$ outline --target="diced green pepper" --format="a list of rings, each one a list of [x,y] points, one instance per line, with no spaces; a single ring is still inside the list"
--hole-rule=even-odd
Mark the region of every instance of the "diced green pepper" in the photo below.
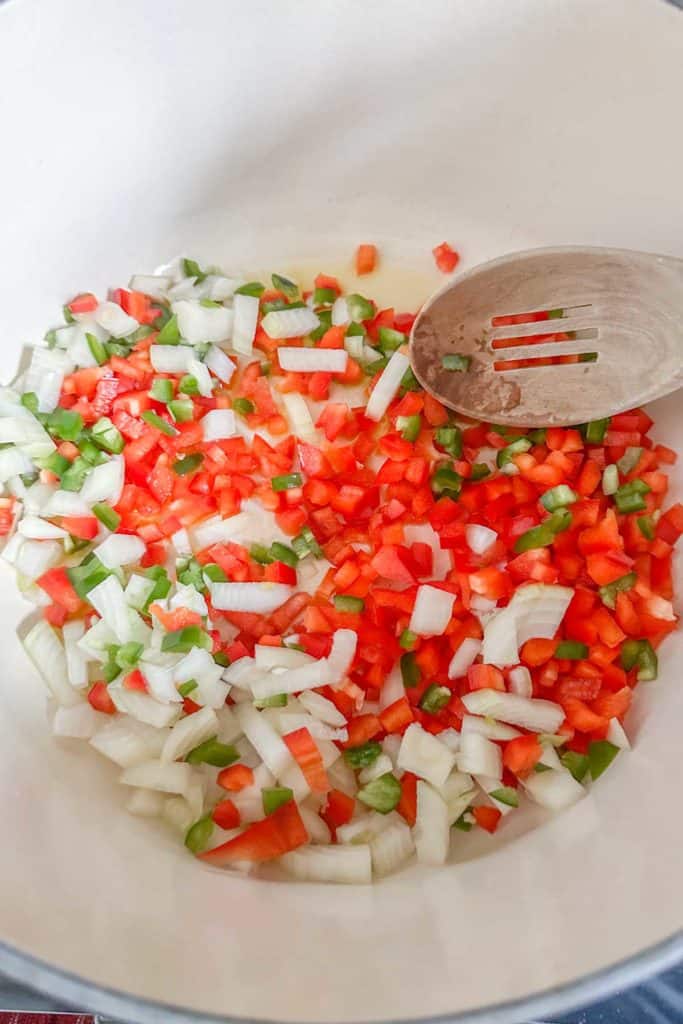
[[[177,433],[177,429],[152,410],[147,410],[142,413],[142,419],[150,426],[160,431],[167,436],[175,436]]]
[[[113,454],[119,454],[123,451],[124,445],[124,440],[122,435],[118,429],[108,417],[101,417],[91,428],[90,435],[95,444],[99,447]]]
[[[135,668],[144,649],[144,644],[134,641],[130,641],[119,646],[116,656],[116,662],[121,671],[130,672]]]
[[[168,410],[174,422],[189,422],[193,417],[193,402],[189,399],[174,399],[168,403]]]
[[[588,648],[586,644],[576,641],[566,640],[559,643],[556,647],[554,657],[565,660],[582,660],[587,658],[588,654]]]
[[[347,303],[350,319],[355,322],[365,321],[372,318],[375,313],[375,306],[371,301],[356,293],[353,293],[347,296]]]
[[[647,514],[646,516],[638,517],[636,521],[639,529],[641,533],[646,540],[651,541],[655,541],[655,527],[653,517]]]
[[[271,479],[271,486],[274,492],[279,492],[302,487],[303,483],[301,473],[295,472],[293,473],[276,476]]]
[[[408,629],[404,629],[399,638],[399,646],[407,651],[412,651],[417,643],[418,639],[418,635]]]
[[[443,709],[449,702],[452,696],[451,690],[447,687],[436,684],[430,684],[425,691],[419,703],[421,709],[430,714],[434,714]]]
[[[501,786],[501,787],[488,793],[489,797],[493,798],[499,802],[511,807],[519,807],[519,795],[516,789],[510,786]]]
[[[168,595],[172,585],[167,573],[163,567],[155,564],[142,572],[147,578],[154,581],[154,586],[146,600],[144,609],[146,612],[150,604],[163,599]]]
[[[177,689],[179,694],[184,698],[188,696],[195,690],[198,688],[198,684],[196,680],[192,679],[179,685]]]
[[[55,451],[43,461],[43,467],[59,477],[60,477],[66,472],[71,464],[70,460],[60,454],[59,452]]]
[[[34,415],[38,414],[39,406],[39,402],[38,397],[35,392],[26,392],[21,395],[20,402],[26,408]]]
[[[107,349],[103,343],[94,335],[86,332],[86,340],[90,351],[93,357],[96,361],[98,365],[102,365],[108,361],[108,354]]]
[[[458,498],[461,489],[463,480],[462,476],[453,469],[451,464],[441,464],[431,477],[430,485],[433,493],[438,496],[445,496],[453,498]]]
[[[407,688],[412,688],[418,685],[421,679],[421,671],[415,659],[415,655],[411,652],[407,652],[400,657],[400,666],[403,684]]]
[[[71,441],[76,441],[79,437],[83,428],[83,420],[80,414],[69,409],[58,408],[48,417],[47,428],[50,433],[64,440]]]
[[[416,441],[420,434],[422,421],[419,414],[403,417],[398,417],[396,423],[397,429],[401,431],[401,436],[406,440],[412,443]]]
[[[622,457],[616,463],[618,470],[622,475],[627,475],[635,468],[638,463],[643,452],[643,447],[629,446]]]
[[[344,760],[353,768],[357,770],[371,766],[382,753],[382,748],[379,742],[374,740],[370,740],[356,747],[348,748],[344,751]]]
[[[564,766],[578,782],[582,782],[588,772],[589,766],[589,759],[587,755],[572,751],[567,751],[559,758]]]
[[[207,274],[202,271],[197,261],[187,258],[182,259],[183,272],[186,277],[192,277],[197,279],[197,283],[201,283],[206,278]]]
[[[203,566],[203,575],[212,582],[226,582],[228,578],[221,566],[215,563],[210,563]]]
[[[453,425],[439,427],[434,433],[434,440],[436,445],[448,453],[452,458],[457,459],[461,458],[463,450],[463,444],[462,433],[459,427]]]
[[[284,693],[257,700],[254,701],[254,706],[259,709],[262,709],[272,707],[282,707],[287,706],[288,700],[288,695]]]
[[[637,574],[633,572],[625,575],[614,581],[599,588],[599,594],[604,604],[611,609],[616,609],[616,594],[627,591],[633,588],[637,582]]]
[[[184,456],[177,460],[173,464],[173,471],[178,475],[183,476],[195,471],[201,466],[204,456],[199,452],[195,452]]]
[[[364,610],[365,604],[364,600],[359,597],[343,594],[336,594],[333,599],[336,611],[355,614],[359,614]]]
[[[192,825],[186,834],[185,839],[185,845],[193,854],[198,854],[204,851],[210,842],[214,829],[214,823],[209,815],[200,819]]]
[[[290,299],[296,299],[299,294],[299,288],[296,284],[283,276],[273,273],[271,277],[272,284],[274,289],[281,292]]]
[[[235,412],[242,416],[246,416],[254,413],[255,409],[254,403],[250,400],[242,397],[233,399],[232,406]]]
[[[598,740],[590,743],[588,750],[588,758],[589,768],[591,776],[594,781],[607,769],[619,752],[620,748],[606,740]]]
[[[279,561],[293,568],[297,567],[298,561],[298,557],[293,549],[282,543],[276,541],[270,546],[269,553],[271,560]]]
[[[196,377],[190,374],[186,374],[182,376],[178,385],[178,392],[181,394],[194,397],[200,395],[199,386]]]
[[[92,466],[84,457],[78,456],[64,473],[61,478],[61,487],[63,490],[75,492],[80,490],[88,473],[92,470]]]
[[[180,334],[177,321],[177,315],[173,314],[162,328],[156,338],[155,343],[161,345],[178,345],[180,342]]]
[[[263,809],[266,816],[270,815],[280,807],[293,800],[293,791],[287,787],[270,787],[262,789],[262,797]]]
[[[525,437],[520,437],[515,439],[504,448],[499,450],[497,454],[496,461],[499,469],[513,462],[515,456],[527,452],[532,446],[531,442]]]
[[[79,597],[85,599],[89,591],[109,576],[112,572],[101,563],[99,559],[93,554],[78,565],[67,569],[67,574],[71,583]]]
[[[540,501],[544,508],[549,512],[553,512],[560,508],[565,507],[578,501],[578,496],[571,488],[563,484],[555,487],[547,491],[541,496]]]
[[[489,476],[491,472],[489,466],[484,463],[473,463],[471,473],[469,479],[472,482],[477,482]]]
[[[154,378],[150,391],[151,396],[157,401],[167,404],[173,399],[174,393],[173,383],[170,379],[164,378]]]
[[[240,755],[234,745],[221,743],[215,737],[207,740],[189,752],[186,758],[187,762],[194,765],[205,763],[215,767],[226,767],[238,760]]]
[[[265,286],[260,282],[248,282],[236,289],[234,294],[241,295],[246,295],[259,298],[265,290]]]
[[[401,347],[406,341],[406,335],[402,332],[386,327],[380,327],[378,331],[378,346],[384,354],[389,354]]]
[[[313,304],[315,307],[325,305],[332,305],[335,301],[337,297],[336,289],[316,287],[313,293]]]
[[[387,772],[365,785],[357,794],[358,799],[363,803],[382,814],[389,814],[398,804],[401,797],[401,786],[399,782],[391,772]]]
[[[585,431],[585,439],[590,444],[601,444],[603,441],[610,422],[610,417],[593,421],[586,424]]]
[[[471,363],[471,356],[466,355],[459,353],[450,353],[442,356],[442,368],[448,371],[459,372],[465,372],[469,370]]]
[[[162,640],[161,649],[164,652],[178,652],[187,653],[194,647],[198,646],[206,649],[210,649],[211,643],[210,637],[197,625],[191,625],[165,634]]]
[[[259,564],[269,564],[276,560],[269,550],[265,546],[258,544],[253,544],[250,549],[250,557]]]

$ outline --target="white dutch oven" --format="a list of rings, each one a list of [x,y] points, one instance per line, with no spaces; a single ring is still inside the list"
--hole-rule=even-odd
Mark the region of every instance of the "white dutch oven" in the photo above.
[[[22,344],[39,338],[64,299],[80,289],[126,283],[131,271],[146,271],[179,252],[239,268],[288,269],[307,257],[334,273],[359,241],[376,241],[392,271],[378,287],[404,308],[437,284],[429,249],[445,238],[461,248],[465,267],[513,249],[567,243],[605,244],[683,255],[681,96],[683,92],[683,13],[658,0],[279,0],[98,0],[15,0],[0,9],[0,195],[3,380],[12,377]],[[680,815],[683,634],[667,640],[658,682],[642,687],[628,724],[635,742],[585,800],[552,821],[457,847],[456,863],[437,871],[410,869],[372,888],[321,887],[256,881],[203,869],[160,828],[126,815],[109,765],[48,737],[42,688],[20,649],[14,629],[27,612],[2,569],[1,607],[3,670],[0,679],[0,969],[65,999],[134,1021],[219,1018],[335,1022],[441,1019],[509,1022],[567,1009],[642,977],[683,954],[680,867],[683,819]],[[656,406],[659,437],[683,449],[681,397]]]

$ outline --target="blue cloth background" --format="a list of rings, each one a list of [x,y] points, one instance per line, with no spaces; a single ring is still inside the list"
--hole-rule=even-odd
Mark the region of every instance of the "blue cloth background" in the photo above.
[[[596,1005],[556,1019],[555,1024],[680,1024],[683,1020],[683,964],[649,982]],[[63,1006],[0,977],[0,1010],[69,1011],[77,1008]]]

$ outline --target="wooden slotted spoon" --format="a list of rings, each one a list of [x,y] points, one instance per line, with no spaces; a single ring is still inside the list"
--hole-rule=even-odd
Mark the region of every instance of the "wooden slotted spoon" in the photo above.
[[[663,396],[683,386],[683,259],[609,248],[560,247],[523,251],[485,263],[458,277],[428,301],[415,320],[410,343],[412,367],[421,384],[446,405],[472,418],[519,426],[563,426],[602,418]],[[571,360],[550,362],[570,355]]]

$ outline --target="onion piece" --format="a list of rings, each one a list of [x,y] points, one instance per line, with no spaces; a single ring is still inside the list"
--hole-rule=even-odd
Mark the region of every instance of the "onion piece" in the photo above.
[[[327,349],[300,347],[280,347],[277,349],[278,361],[281,369],[287,372],[313,372],[344,373],[348,363],[348,354],[345,349]],[[296,312],[303,312],[303,310],[296,310]]]
[[[4,484],[13,477],[32,473],[34,468],[33,462],[26,454],[16,447],[7,448],[0,451],[0,484]]]
[[[162,815],[166,800],[163,794],[157,791],[149,789],[141,789],[134,789],[126,804],[126,810],[130,813],[136,816],[154,818]]]
[[[237,583],[221,582],[215,583],[209,582],[212,604],[217,610],[239,612],[252,612],[260,614],[268,614],[274,611],[287,601],[295,591],[289,585],[267,582],[251,582]]]
[[[317,720],[333,727],[345,727],[347,723],[345,718],[331,701],[319,694],[313,691],[305,691],[300,694],[298,699],[307,711]]]
[[[129,767],[159,757],[168,733],[168,729],[157,729],[126,715],[109,716],[90,741],[90,745],[100,753],[123,768]]]
[[[614,717],[609,720],[609,724],[606,739],[615,746],[621,749],[630,750],[631,745],[627,735],[621,723],[618,718]]]
[[[138,690],[128,690],[119,684],[115,683],[109,686],[108,691],[117,710],[122,712],[141,722],[159,729],[172,725],[179,717],[183,708],[178,704],[161,704],[153,697],[148,694]]]
[[[487,622],[484,630],[483,651],[483,663],[504,666],[519,663],[519,646],[531,638],[542,638],[551,639],[556,633],[574,593],[571,588],[546,584],[528,584],[518,589],[507,606],[499,611]]]
[[[443,784],[455,765],[456,755],[418,723],[412,723],[405,732],[399,750],[397,764],[400,769],[411,772],[438,787]]]
[[[63,516],[68,517],[82,517],[91,515],[91,508],[78,493],[57,489],[48,499],[42,509],[42,514],[47,517]]]
[[[134,639],[131,616],[138,615],[128,605],[120,582],[114,575],[110,575],[88,592],[87,599],[100,616],[112,630],[121,644]]]
[[[151,760],[125,768],[118,779],[122,784],[140,788],[151,789],[166,793],[185,795],[193,781],[193,770],[191,765],[181,762],[165,764],[158,760]]]
[[[38,579],[44,572],[60,563],[63,557],[63,546],[58,540],[46,540],[42,541],[25,539],[16,533],[15,537],[20,545],[14,557],[13,563],[18,573],[32,581]],[[7,546],[3,555],[8,560]]]
[[[56,525],[48,521],[37,516],[29,515],[25,515],[20,521],[18,525],[18,533],[24,537],[34,540],[44,540],[61,539],[68,536],[67,531]]]
[[[447,803],[438,792],[425,782],[417,781],[417,813],[413,834],[418,862],[433,865],[440,865],[445,863],[448,856],[450,841],[450,828]]]
[[[213,391],[213,382],[209,372],[205,364],[196,358],[190,358],[188,361],[188,372],[196,381],[199,393],[203,397],[211,398]]]
[[[246,737],[253,746],[266,766],[276,779],[280,779],[283,773],[294,764],[292,757],[285,743],[263,715],[250,704],[246,703],[236,706],[235,714]]]
[[[18,413],[0,417],[0,444],[16,444],[29,458],[47,458],[55,449],[55,444],[39,422],[30,413],[26,416]]]
[[[137,320],[125,312],[120,305],[112,301],[105,301],[100,303],[92,315],[95,322],[104,330],[114,337],[125,337],[135,331],[140,326]]]
[[[418,589],[408,629],[419,636],[429,636],[442,635],[445,631],[451,618],[456,595],[429,585],[420,585]]]
[[[410,366],[408,357],[399,351],[395,351],[383,371],[374,388],[366,407],[365,415],[370,419],[377,421],[381,420],[390,404],[398,392],[403,378]]]
[[[205,359],[205,364],[214,375],[224,383],[229,383],[236,369],[235,364],[222,349],[215,345],[211,345]]]
[[[137,291],[156,299],[165,299],[167,291],[173,282],[171,276],[161,275],[148,275],[138,274],[132,276],[129,283],[129,288],[134,291]]]
[[[476,732],[469,732],[462,735],[460,751],[457,756],[458,770],[471,775],[483,775],[500,780],[503,768],[501,750],[491,740]]]
[[[254,648],[254,657],[253,662],[258,668],[268,670],[275,668],[288,669],[301,667],[313,663],[314,659],[304,652],[287,647],[277,647],[256,644]],[[244,658],[238,661],[234,667],[241,666],[243,662],[247,662],[252,659]]]
[[[432,550],[432,571],[431,578],[436,581],[443,580],[452,571],[453,563],[450,550],[441,548],[439,536],[430,523],[410,524],[404,526],[405,543],[409,546],[415,543],[427,543]]]
[[[213,709],[205,707],[179,720],[171,729],[164,744],[160,757],[161,763],[169,763],[179,760],[183,760],[189,752],[207,740],[218,735],[218,719]]]
[[[235,415],[233,411],[228,409],[216,409],[210,411],[199,421],[202,429],[204,442],[226,439],[233,437],[238,433],[235,420]]]
[[[152,344],[149,349],[150,360],[154,370],[158,372],[182,374],[187,372],[189,361],[193,356],[193,350],[186,345],[164,345]]]
[[[87,476],[79,493],[81,498],[89,504],[107,502],[114,506],[119,502],[123,488],[125,472],[125,463],[122,455],[114,455],[106,462],[94,467]]]
[[[259,299],[255,296],[236,294],[233,303],[234,319],[232,335],[232,347],[234,351],[247,355],[252,353],[259,312]]]
[[[472,552],[478,555],[482,555],[491,548],[498,538],[497,532],[488,527],[477,524],[470,524],[465,527],[465,539]]]
[[[291,433],[296,437],[305,441],[314,442],[319,438],[305,398],[296,392],[282,394],[282,399],[289,424]]]
[[[448,669],[448,679],[455,679],[465,676],[469,668],[474,662],[481,651],[482,646],[481,641],[468,637],[463,640],[451,659]]]
[[[564,809],[576,802],[584,796],[586,791],[582,785],[572,777],[569,771],[563,769],[559,771],[550,771],[539,773],[531,773],[523,782],[524,788],[532,799],[541,806],[555,811]]]
[[[327,659],[320,659],[302,667],[290,669],[280,674],[270,674],[263,679],[253,683],[251,688],[254,696],[258,701],[283,693],[295,693],[308,689],[312,689],[329,684],[332,680],[332,673]]]
[[[120,534],[112,534],[94,549],[94,553],[105,567],[112,569],[139,562],[145,553],[146,545],[140,538],[134,535]]]
[[[510,692],[526,698],[531,698],[533,694],[533,685],[531,675],[529,669],[525,666],[519,665],[508,672],[508,684]]]
[[[370,848],[373,871],[380,877],[391,873],[403,864],[411,857],[415,850],[415,843],[409,826],[403,822],[399,821],[384,829],[370,841]]]
[[[79,739],[89,739],[93,737],[98,729],[101,717],[90,704],[85,701],[69,707],[57,707],[52,724],[52,731],[55,736]]]
[[[350,322],[350,315],[347,301],[344,296],[338,296],[334,302],[331,309],[331,322],[332,326],[344,326]]]
[[[62,636],[65,650],[67,674],[70,685],[78,689],[84,689],[89,683],[87,664],[88,660],[78,642],[84,636],[85,628],[83,621],[77,619],[65,622],[62,628]]]
[[[331,676],[331,681],[335,684],[340,683],[348,673],[355,657],[358,638],[356,633],[349,629],[337,629],[333,635],[332,647],[327,659]]]
[[[45,684],[60,706],[71,707],[81,703],[81,697],[69,684],[65,651],[57,634],[45,620],[39,620],[22,640],[24,648]]]
[[[463,694],[462,701],[470,714],[486,716],[539,733],[555,733],[565,718],[564,709],[559,705],[546,699],[531,699],[490,689],[482,689]],[[484,770],[483,774],[493,774]]]
[[[320,325],[319,317],[309,308],[287,308],[287,309],[271,311],[264,316],[261,323],[262,328],[271,339],[278,339],[306,336]]]
[[[365,884],[371,882],[372,866],[370,847],[365,845],[347,846],[309,846],[292,851],[280,857],[279,862],[289,874],[302,881],[324,882],[348,884]]]
[[[233,322],[233,311],[223,306],[214,307],[202,306],[198,299],[182,299],[171,304],[172,311],[177,317],[178,328],[181,338],[192,345],[200,344],[205,342],[216,343],[227,341],[231,337]]]
[[[461,731],[461,736],[471,733],[477,733],[491,740],[498,741],[507,741],[518,737],[522,734],[517,729],[512,726],[489,719],[467,714],[463,716]]]

